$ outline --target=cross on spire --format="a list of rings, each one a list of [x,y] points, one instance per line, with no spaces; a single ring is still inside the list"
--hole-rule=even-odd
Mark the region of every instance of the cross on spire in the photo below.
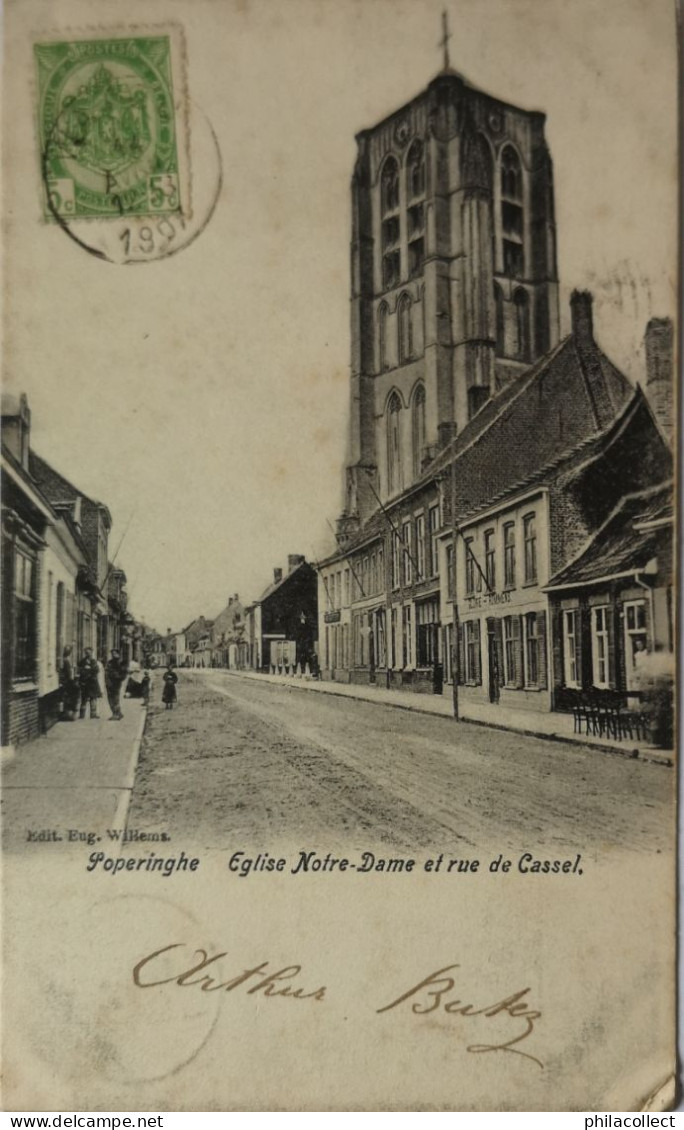
[[[442,11],[442,37],[439,44],[443,50],[443,68],[445,71],[449,69],[450,65],[449,51],[448,42],[452,35],[449,30],[448,17],[447,9]]]

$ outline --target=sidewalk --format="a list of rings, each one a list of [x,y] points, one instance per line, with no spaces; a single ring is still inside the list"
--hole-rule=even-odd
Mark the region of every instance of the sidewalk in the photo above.
[[[44,736],[3,754],[2,777],[2,829],[4,850],[39,849],[44,841],[60,837],[63,845],[83,848],[89,834],[98,835],[105,829],[124,828],[147,711],[138,699],[122,699],[124,718],[119,722],[109,721],[106,702],[101,702],[103,713],[100,718],[57,723]],[[46,833],[41,840],[29,841],[29,833]]]
[[[658,749],[638,739],[617,741],[611,738],[575,733],[573,715],[555,712],[547,713],[517,710],[506,710],[494,704],[462,704],[460,708],[460,721],[516,732],[526,735],[579,744],[668,765],[674,762],[674,751]],[[424,694],[409,691],[391,690],[379,686],[347,684],[283,675],[264,674],[252,671],[240,671],[217,668],[193,668],[191,673],[259,680],[292,688],[383,704],[415,712],[453,718],[454,711],[451,686],[445,687],[444,695]]]

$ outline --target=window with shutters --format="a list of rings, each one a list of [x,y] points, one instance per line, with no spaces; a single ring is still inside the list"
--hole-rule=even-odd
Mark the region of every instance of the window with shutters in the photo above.
[[[390,623],[391,627],[390,644],[390,658],[389,656],[390,665],[395,668],[399,666],[398,643],[398,634],[399,630],[398,619],[398,609],[394,605],[391,609]]]
[[[432,666],[438,661],[439,605],[437,599],[432,599],[416,605],[416,625],[417,665],[421,667]]]
[[[470,685],[481,685],[480,620],[471,620],[464,623],[464,650],[465,682]]]
[[[488,591],[493,592],[496,587],[495,537],[495,532],[493,528],[485,532],[484,537],[485,561],[485,574],[487,587]]]
[[[610,686],[609,637],[609,606],[598,606],[591,609],[591,621],[593,685],[598,688],[605,689]]]
[[[537,578],[537,546],[536,523],[536,515],[533,513],[526,516],[523,521],[524,541],[525,583],[530,584],[536,582]]]
[[[439,567],[438,560],[438,549],[437,532],[439,528],[439,505],[429,508],[429,518],[428,573],[430,577],[437,577]]]
[[[475,594],[476,588],[476,567],[473,549],[473,538],[469,538],[465,540],[465,590],[466,596]]]
[[[520,687],[523,681],[522,662],[522,654],[520,630],[520,616],[509,616],[504,618],[504,648],[505,684],[509,687]]]
[[[375,614],[375,629],[376,651],[375,661],[378,666],[385,667],[386,662],[385,615],[385,609],[378,609]]]
[[[412,626],[411,605],[405,605],[402,611],[402,664],[404,668],[412,666]]]
[[[639,678],[637,672],[648,652],[648,641],[646,603],[642,600],[626,602],[623,606],[625,643],[624,645],[626,685],[627,689],[639,688]]]
[[[446,549],[446,565],[447,587],[447,599],[453,599],[454,595],[454,554],[453,545],[448,545]]]
[[[580,684],[579,661],[579,609],[571,609],[563,612],[563,656],[565,685],[570,688],[579,688]]]
[[[425,523],[425,516],[422,514],[416,518],[416,557],[417,581],[424,579],[426,575],[426,570],[425,566],[426,558]]]
[[[538,625],[538,619],[535,611],[525,615],[525,646],[526,668],[526,685],[536,687],[539,683],[539,669],[540,663]]]
[[[411,521],[406,521],[403,525],[402,530],[403,552],[403,563],[404,583],[407,585],[411,584],[413,579]]]
[[[446,683],[451,683],[453,678],[453,624],[447,624],[443,630],[443,649],[444,679]]]
[[[516,579],[515,529],[515,522],[509,522],[504,525],[503,531],[504,533],[504,588],[509,589],[515,587]]]
[[[35,559],[17,548],[15,552],[14,615],[14,679],[29,679],[35,677],[36,655],[35,565]]]
[[[399,589],[401,582],[401,572],[400,574],[402,552],[401,539],[397,530],[392,533],[392,560],[391,567],[392,589]]]

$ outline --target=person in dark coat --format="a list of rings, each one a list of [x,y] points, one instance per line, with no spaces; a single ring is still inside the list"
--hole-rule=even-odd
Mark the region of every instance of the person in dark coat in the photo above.
[[[79,684],[75,674],[74,665],[71,657],[72,653],[72,647],[67,645],[64,649],[60,673],[60,683],[63,697],[62,716],[65,721],[71,721],[75,719],[79,698]]]
[[[79,716],[82,720],[85,716],[86,705],[90,704],[90,718],[98,718],[97,700],[102,696],[99,681],[99,670],[97,661],[93,656],[92,648],[86,646],[84,654],[78,665],[78,675],[81,695]]]
[[[162,700],[166,705],[166,709],[173,709],[173,705],[177,700],[177,696],[176,685],[178,681],[178,677],[170,663],[163,675],[164,686],[162,696]]]
[[[112,712],[110,720],[121,720],[123,716],[120,703],[121,689],[127,673],[126,664],[121,660],[120,653],[117,649],[112,649],[110,658],[107,663],[105,670],[105,683],[109,705]]]

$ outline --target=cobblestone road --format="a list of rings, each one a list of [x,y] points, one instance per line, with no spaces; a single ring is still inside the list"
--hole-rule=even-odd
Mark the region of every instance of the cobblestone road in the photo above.
[[[321,695],[213,672],[180,673],[178,707],[167,712],[159,702],[160,686],[155,687],[128,819],[129,828],[172,829],[174,838],[205,848],[263,849],[282,841],[351,849],[381,844],[402,851],[444,847],[465,854],[482,848],[563,853],[625,849],[637,852],[665,850],[671,842],[675,773],[670,769],[583,747],[509,733],[369,703]]]

